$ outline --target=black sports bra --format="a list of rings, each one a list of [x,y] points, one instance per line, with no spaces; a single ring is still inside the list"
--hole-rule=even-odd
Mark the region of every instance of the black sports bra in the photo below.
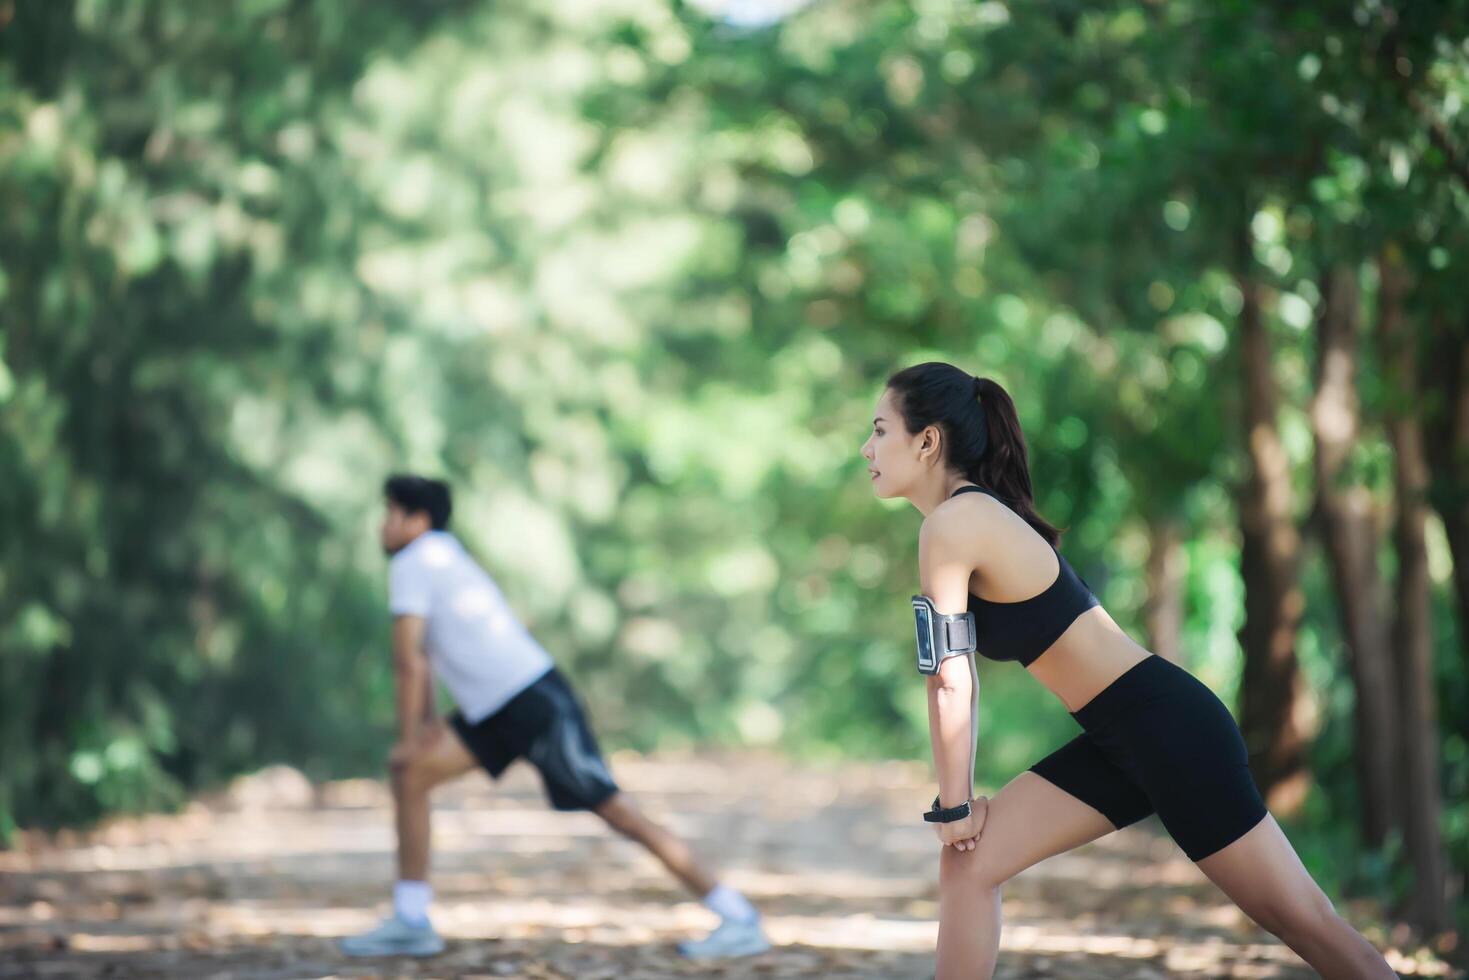
[[[1037,595],[1016,602],[995,602],[970,594],[968,608],[974,614],[978,652],[985,658],[996,661],[1016,661],[1026,667],[1048,650],[1080,615],[1099,604],[1099,600],[1064,558],[1056,551],[1059,569],[1057,577],[1049,587]],[[984,488],[968,484],[956,490],[953,496],[967,492],[985,493],[1004,504],[1004,499]]]

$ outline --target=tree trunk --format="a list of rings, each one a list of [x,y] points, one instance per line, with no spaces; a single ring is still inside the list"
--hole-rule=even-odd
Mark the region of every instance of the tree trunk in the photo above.
[[[1398,557],[1397,614],[1393,632],[1400,686],[1401,766],[1407,855],[1415,875],[1411,920],[1428,934],[1436,933],[1447,926],[1446,871],[1440,830],[1441,806],[1438,766],[1438,734],[1430,611],[1430,584],[1425,539],[1427,509],[1428,469],[1420,413],[1414,333],[1404,314],[1403,301],[1409,283],[1396,251],[1389,250],[1379,262],[1380,286],[1378,334],[1387,395],[1388,436],[1393,449],[1396,502],[1394,540]]]
[[[1435,409],[1428,420],[1426,446],[1433,476],[1431,500],[1443,521],[1452,556],[1461,654],[1465,668],[1469,670],[1469,322],[1462,321],[1457,330],[1444,318],[1439,320],[1433,333],[1428,381],[1435,391]]]
[[[1398,753],[1397,697],[1383,587],[1378,565],[1379,535],[1373,499],[1366,487],[1348,477],[1346,467],[1360,434],[1360,405],[1356,384],[1359,359],[1360,301],[1355,268],[1332,269],[1323,280],[1325,300],[1319,321],[1314,395],[1309,413],[1315,440],[1314,468],[1323,536],[1355,692],[1354,729],[1354,760],[1358,778],[1364,842],[1373,849],[1382,848],[1391,829],[1401,824],[1396,781]]]
[[[1245,621],[1239,635],[1244,657],[1240,696],[1240,723],[1250,754],[1252,770],[1271,810],[1285,817],[1297,811],[1309,786],[1305,716],[1309,708],[1294,646],[1305,601],[1298,582],[1300,539],[1294,522],[1288,458],[1277,428],[1278,391],[1272,374],[1270,345],[1261,311],[1257,285],[1247,273],[1238,277],[1243,300],[1239,329],[1245,397],[1244,416],[1249,474],[1238,492],[1242,540],[1241,570],[1245,589]]]
[[[1156,517],[1148,522],[1150,550],[1146,568],[1147,598],[1143,611],[1150,648],[1153,652],[1175,663],[1182,664],[1182,634],[1184,618],[1184,590],[1185,559],[1181,530],[1176,520]]]

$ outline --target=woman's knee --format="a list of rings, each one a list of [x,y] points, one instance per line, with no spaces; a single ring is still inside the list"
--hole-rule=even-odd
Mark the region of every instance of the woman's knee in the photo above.
[[[998,888],[1012,875],[1000,867],[992,855],[993,849],[985,847],[982,842],[975,850],[962,852],[952,847],[944,847],[940,864],[940,889],[967,889],[988,890]]]

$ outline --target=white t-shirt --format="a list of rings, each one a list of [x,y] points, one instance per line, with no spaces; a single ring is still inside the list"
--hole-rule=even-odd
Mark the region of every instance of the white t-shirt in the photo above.
[[[503,705],[550,670],[554,662],[517,619],[495,583],[450,533],[441,531],[426,532],[394,555],[389,564],[389,609],[395,615],[416,615],[426,619],[426,646],[433,673],[446,686],[467,722],[475,723],[499,710]]]

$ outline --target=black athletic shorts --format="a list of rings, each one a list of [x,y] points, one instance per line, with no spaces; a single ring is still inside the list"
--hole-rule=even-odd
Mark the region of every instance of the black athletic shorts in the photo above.
[[[1085,732],[1031,767],[1037,774],[1100,812],[1119,829],[1156,812],[1167,830],[1192,861],[1197,861],[1234,842],[1258,824],[1268,813],[1249,769],[1246,745],[1229,710],[1202,682],[1165,658],[1154,655],[1133,666],[1073,715]]]
[[[581,707],[563,676],[553,668],[491,715],[472,725],[457,710],[448,718],[449,723],[472,754],[492,777],[498,779],[511,763],[523,757],[539,771],[551,806],[558,810],[591,810],[618,792]]]

